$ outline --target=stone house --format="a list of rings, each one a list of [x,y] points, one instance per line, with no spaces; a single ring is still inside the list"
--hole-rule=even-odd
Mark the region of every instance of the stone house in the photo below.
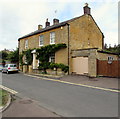
[[[85,74],[89,76],[95,76],[97,75],[97,71],[96,58],[100,56],[98,50],[99,50],[103,49],[104,41],[104,36],[91,14],[91,9],[88,5],[87,3],[83,8],[84,14],[81,16],[59,23],[59,20],[55,18],[54,20],[53,18],[53,25],[50,25],[50,23],[47,18],[45,25],[45,28],[42,27],[42,25],[38,25],[38,30],[37,30],[18,39],[19,48],[19,52],[21,55],[22,51],[24,51],[28,49],[39,48],[50,44],[54,44],[65,43],[67,46],[67,48],[63,49],[60,50],[55,53],[55,55],[50,57],[50,61],[52,61],[52,60],[56,63],[62,63],[69,66],[69,70],[68,74],[77,73],[75,74],[80,74],[84,75]],[[33,70],[37,69],[39,63],[40,62],[36,60],[36,54],[35,50],[31,52],[33,53],[33,59],[32,68]]]

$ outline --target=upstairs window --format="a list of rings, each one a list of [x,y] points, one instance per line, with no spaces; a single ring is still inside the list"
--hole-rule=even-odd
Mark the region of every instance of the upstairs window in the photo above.
[[[51,32],[50,35],[50,44],[55,44],[55,32]]]
[[[25,49],[29,48],[28,47],[28,40],[25,40]]]
[[[39,37],[39,46],[43,46],[43,44],[44,36],[42,35],[40,36]]]

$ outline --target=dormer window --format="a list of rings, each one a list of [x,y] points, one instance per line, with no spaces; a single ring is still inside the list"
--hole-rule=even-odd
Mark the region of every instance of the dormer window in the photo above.
[[[50,35],[50,44],[55,44],[55,32],[51,32]]]

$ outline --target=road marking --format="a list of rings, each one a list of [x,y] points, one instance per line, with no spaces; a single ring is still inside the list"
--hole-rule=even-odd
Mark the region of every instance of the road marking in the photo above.
[[[6,87],[2,85],[0,85],[0,89],[1,88],[13,94],[17,94],[18,92],[9,88]]]
[[[79,86],[91,88],[96,89],[107,91],[113,92],[120,93],[120,91],[118,90],[111,89],[99,87],[93,86],[82,84],[73,83],[65,81],[58,80],[49,78],[40,77],[26,74],[23,75],[29,76],[34,78],[38,78],[51,81],[58,82],[66,84],[74,85]]]

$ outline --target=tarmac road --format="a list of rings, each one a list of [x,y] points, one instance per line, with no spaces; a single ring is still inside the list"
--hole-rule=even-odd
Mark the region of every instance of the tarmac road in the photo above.
[[[2,85],[12,89],[18,92],[18,94],[17,95],[21,97],[28,97],[34,100],[39,101],[39,104],[49,110],[58,114],[59,115],[66,117],[118,117],[118,93],[107,91],[78,86],[66,84],[58,82],[43,80],[27,76],[21,73],[17,73],[13,74],[3,74],[2,77]]]

